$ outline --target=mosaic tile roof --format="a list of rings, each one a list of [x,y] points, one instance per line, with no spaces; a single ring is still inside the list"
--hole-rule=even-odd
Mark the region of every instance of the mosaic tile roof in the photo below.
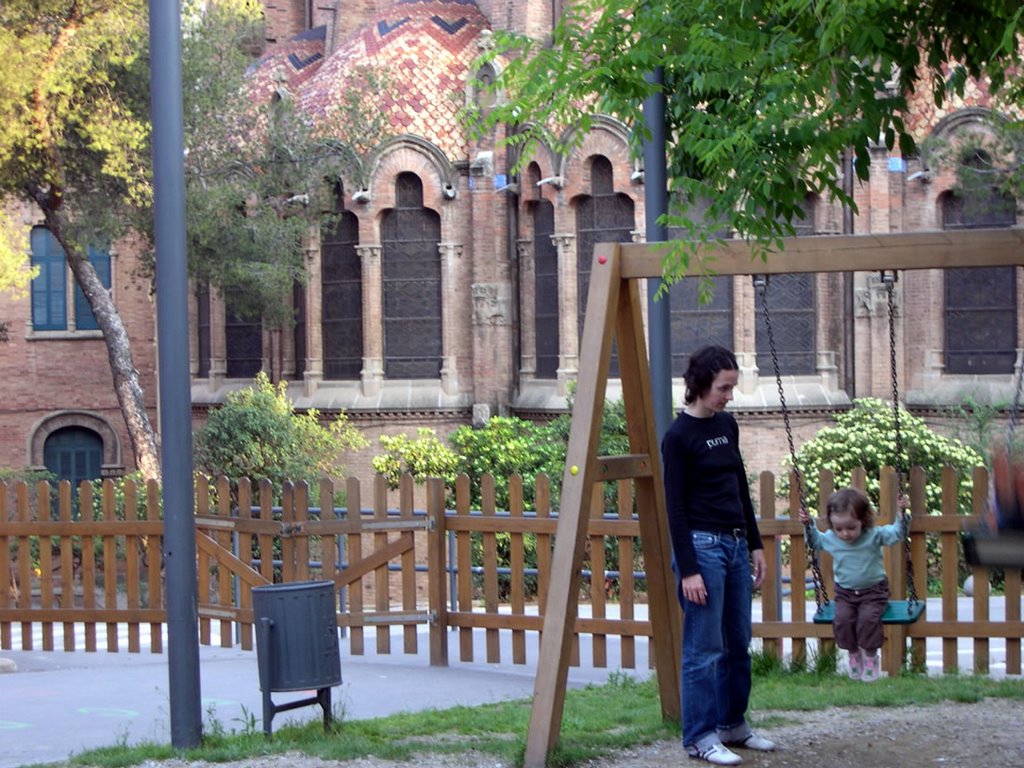
[[[321,26],[309,30],[274,46],[249,68],[248,75],[253,92],[259,97],[268,97],[277,88],[282,86],[295,95],[302,90],[303,84],[315,74],[324,61],[326,34],[326,27]]]
[[[380,104],[394,133],[417,135],[434,143],[451,159],[465,158],[468,145],[467,135],[458,118],[458,112],[465,102],[465,89],[471,65],[480,52],[477,43],[482,32],[490,29],[490,24],[473,0],[401,0],[358,29],[323,62],[312,66],[317,70],[303,81],[298,96],[300,105],[314,115],[323,114],[338,98],[343,85],[356,68],[367,65],[386,72],[393,85]]]

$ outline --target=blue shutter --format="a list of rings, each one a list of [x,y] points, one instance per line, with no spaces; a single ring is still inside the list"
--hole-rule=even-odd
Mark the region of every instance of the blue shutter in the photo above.
[[[34,330],[39,331],[67,330],[66,297],[66,264],[63,249],[50,231],[43,227],[34,227],[31,232],[30,240],[32,265],[39,268],[39,273],[32,283],[32,321]]]
[[[75,289],[75,324],[77,330],[97,330],[99,327],[90,305],[83,292],[76,282]],[[93,265],[102,284],[109,290],[111,283],[111,266],[109,253],[90,247],[88,251],[88,259]]]

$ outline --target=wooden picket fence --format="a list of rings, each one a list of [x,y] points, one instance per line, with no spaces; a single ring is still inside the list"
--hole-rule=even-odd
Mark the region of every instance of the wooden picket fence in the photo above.
[[[417,654],[425,626],[431,665],[447,665],[451,633],[462,661],[479,661],[473,638],[482,634],[484,662],[524,664],[538,646],[557,521],[546,476],[535,479],[535,510],[525,510],[522,478],[510,477],[510,510],[496,509],[493,477],[481,478],[482,509],[471,509],[469,480],[462,475],[450,495],[438,479],[427,482],[424,508],[416,509],[413,479],[403,477],[396,497],[378,477],[365,500],[361,483],[351,478],[340,486],[324,479],[314,496],[328,503],[314,506],[306,484],[285,484],[277,498],[269,483],[196,482],[196,517],[200,643],[254,648],[253,587],[331,579],[338,598],[337,623],[352,655],[365,654],[371,641],[377,654]],[[159,486],[105,481],[97,497],[86,482],[74,497],[69,484],[0,484],[0,649],[35,649],[66,649],[162,652],[167,619],[161,556],[163,527],[158,506]],[[907,626],[887,625],[883,664],[891,674],[908,660],[921,665],[927,638],[941,638],[944,671],[956,672],[958,640],[970,639],[977,673],[988,673],[990,640],[1005,639],[1007,674],[1021,674],[1021,572],[1005,573],[1005,616],[991,617],[988,573],[975,568],[972,617],[958,615],[958,574],[964,569],[959,543],[964,517],[956,513],[957,473],[949,467],[943,472],[943,515],[912,515],[911,555],[916,593],[924,599],[928,591],[928,541],[937,549],[941,594],[926,598],[941,613]],[[596,487],[588,523],[589,548],[575,627],[574,663],[580,663],[580,637],[587,636],[591,665],[633,669],[644,657],[638,644],[655,642],[646,613],[642,548],[630,480],[619,480],[609,496]],[[776,478],[766,471],[760,478],[758,510],[770,573],[759,593],[760,612],[753,631],[767,652],[801,657],[831,643],[831,626],[812,623],[815,606],[806,589],[807,555],[793,493],[784,515],[778,513]],[[906,582],[900,548],[887,549],[887,569],[894,596],[904,593]],[[895,474],[883,471],[880,519],[891,520],[896,508]],[[918,467],[909,476],[911,510],[924,509],[924,474]],[[987,472],[979,467],[973,477],[975,512],[986,508]],[[821,558],[824,591],[833,595],[829,557]],[[821,478],[822,499],[836,484],[827,472]],[[864,486],[864,472],[855,472],[849,481]],[[345,506],[330,503],[343,490]],[[617,553],[618,563],[606,561],[606,552]]]

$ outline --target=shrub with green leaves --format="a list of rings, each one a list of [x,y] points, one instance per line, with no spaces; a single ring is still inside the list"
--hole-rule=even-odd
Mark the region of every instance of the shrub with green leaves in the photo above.
[[[441,478],[449,490],[453,488],[459,468],[459,456],[438,438],[434,429],[422,427],[417,432],[417,438],[411,440],[405,432],[397,435],[381,435],[378,440],[384,452],[373,457],[371,461],[372,469],[386,479],[389,488],[394,489],[399,487],[400,478],[405,474],[410,474],[416,483],[422,483],[431,478]]]
[[[345,470],[337,458],[345,451],[365,447],[369,443],[359,430],[352,426],[343,411],[325,426],[317,409],[311,409],[303,413],[297,412],[288,396],[286,382],[274,386],[264,372],[256,375],[253,386],[230,393],[222,406],[210,412],[206,423],[194,432],[196,470],[212,477],[224,475],[233,480],[248,478],[255,484],[264,479],[271,481],[278,493],[285,481],[307,481],[315,489],[319,478],[326,474],[343,475]]]
[[[523,478],[524,505],[528,509],[535,509],[534,478],[546,466],[559,459],[564,465],[565,445],[549,439],[546,426],[516,417],[493,416],[481,427],[462,426],[453,432],[449,439],[459,456],[459,467],[470,479],[474,508],[480,508],[480,481],[482,476],[489,473],[494,477],[497,509],[509,509],[508,478],[516,473]]]
[[[561,414],[542,428],[542,437],[558,447],[557,451],[552,451],[540,469],[550,477],[552,506],[557,508],[560,502],[561,485],[563,478],[565,460],[571,424],[571,412],[574,404],[575,382],[570,382],[567,400],[569,407],[569,413]],[[615,400],[605,400],[602,405],[602,420],[597,453],[602,456],[620,455],[629,454],[629,448],[624,401],[620,398]],[[605,489],[606,509],[614,509],[615,500],[614,496],[615,492],[614,484],[608,484]]]

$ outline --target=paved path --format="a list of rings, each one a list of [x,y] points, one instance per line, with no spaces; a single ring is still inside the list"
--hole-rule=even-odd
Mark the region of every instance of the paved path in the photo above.
[[[0,658],[15,665],[18,671],[0,674],[0,768],[17,768],[35,763],[59,761],[80,750],[143,741],[170,743],[170,694],[166,654],[151,654],[146,646],[140,654],[74,651],[0,651]],[[427,635],[420,633],[418,655],[401,654],[401,632],[392,631],[392,655],[375,655],[373,631],[367,633],[367,656],[351,656],[347,642],[341,642],[343,684],[331,692],[346,719],[363,719],[401,712],[529,698],[533,692],[537,650],[536,634],[527,634],[527,664],[512,665],[509,632],[501,632],[501,664],[487,664],[484,631],[474,631],[475,662],[459,662],[459,634],[449,634],[449,668],[429,666]],[[262,730],[262,700],[255,652],[204,646],[200,648],[200,688],[204,724],[217,722],[228,731]],[[605,682],[614,670],[646,678],[648,671],[647,642],[636,642],[636,670],[622,670],[618,638],[608,638],[608,668],[593,668],[590,643],[585,636],[580,643],[581,666],[569,668],[570,687]],[[272,720],[275,729],[287,722],[320,718],[320,707],[310,706],[279,713]],[[993,677],[1005,675],[1005,641],[997,639],[989,642]],[[962,639],[958,643],[958,665],[966,674],[973,670],[973,643]],[[930,673],[941,671],[941,640],[928,642],[927,661]],[[274,693],[274,704],[310,697],[311,692]],[[959,609],[963,617],[971,616],[971,598],[961,598]],[[932,620],[939,620],[939,602],[930,600],[928,607]],[[992,619],[1002,616],[1002,606],[993,602]],[[20,647],[20,637],[15,627],[15,647]],[[55,628],[58,648],[61,642],[60,628]],[[35,648],[43,647],[37,632]],[[100,627],[100,645],[106,642]]]
[[[36,763],[59,761],[80,750],[146,741],[170,743],[170,691],[166,653],[153,655],[146,649],[140,654],[74,651],[0,651],[0,656],[17,666],[16,672],[0,674],[0,768],[15,768]],[[340,706],[346,719],[364,719],[396,713],[529,698],[534,690],[535,652],[527,665],[486,664],[482,633],[478,633],[475,664],[458,662],[458,634],[450,634],[450,667],[430,667],[426,634],[419,635],[420,653],[411,657],[401,653],[401,635],[392,633],[393,656],[351,656],[342,642],[342,685],[331,690],[335,710]],[[200,650],[200,689],[204,725],[217,721],[227,731],[262,730],[262,699],[255,651],[202,646]],[[569,684],[576,687],[606,681],[611,669],[570,668]],[[317,705],[277,713],[272,720],[275,730],[290,721],[305,721],[322,717]],[[312,691],[272,694],[275,705],[313,696]],[[509,648],[502,649],[504,658],[511,659]],[[646,677],[646,655],[641,674]],[[366,645],[373,645],[372,632]]]

